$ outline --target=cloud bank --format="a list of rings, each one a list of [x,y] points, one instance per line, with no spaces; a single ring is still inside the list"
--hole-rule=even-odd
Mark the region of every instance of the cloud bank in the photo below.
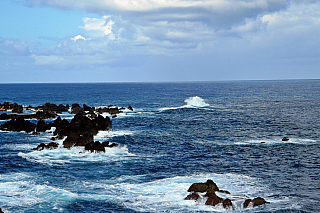
[[[51,7],[63,10],[82,10],[99,15],[100,18],[83,17],[83,26],[78,26],[83,32],[69,38],[65,38],[63,42],[50,48],[42,49],[32,49],[25,41],[16,41],[4,39],[0,40],[0,54],[15,54],[19,57],[29,57],[38,66],[51,67],[57,69],[91,69],[106,66],[123,66],[129,58],[140,57],[182,57],[186,60],[200,58],[208,63],[207,67],[219,64],[219,69],[232,69],[227,61],[231,61],[244,67],[260,63],[288,63],[293,60],[308,61],[314,63],[313,59],[319,59],[320,48],[320,2],[311,0],[299,1],[275,0],[123,0],[119,1],[111,0],[26,0],[26,4],[30,7]]]

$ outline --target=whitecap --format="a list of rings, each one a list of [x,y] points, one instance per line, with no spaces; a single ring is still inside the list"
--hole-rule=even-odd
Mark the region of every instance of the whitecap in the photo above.
[[[207,104],[204,99],[200,98],[202,97],[195,96],[194,97],[190,97],[185,100],[186,105],[181,106],[177,107],[164,107],[159,109],[159,111],[174,110],[185,108],[201,108],[210,107],[210,104]]]
[[[207,107],[211,105],[209,104],[207,104],[201,97],[195,96],[194,97],[190,97],[183,102],[187,103],[187,105],[185,106],[192,107]]]
[[[236,145],[256,145],[260,144],[269,145],[289,144],[305,144],[303,145],[313,144],[317,142],[317,141],[312,139],[296,138],[291,138],[287,141],[282,141],[282,138],[280,137],[276,138],[270,139],[263,140],[265,139],[258,140],[254,140],[242,141],[235,142]]]
[[[95,136],[94,137],[95,140],[103,140],[107,138],[118,137],[118,136],[133,135],[134,133],[133,131],[121,130],[117,131],[99,131],[97,135]]]
[[[72,163],[87,162],[100,162],[117,161],[126,160],[134,155],[129,152],[126,146],[117,147],[109,148],[105,148],[105,153],[92,153],[85,150],[84,151],[84,147],[79,146],[77,147],[73,147],[69,149],[64,148],[60,145],[57,149],[47,149],[40,151],[35,151],[27,153],[23,153],[21,152],[17,155],[29,161],[43,164],[52,165],[60,165]]]
[[[218,205],[214,207],[205,205],[206,198],[200,201],[196,202],[192,200],[183,200],[190,193],[186,192],[192,183],[205,182],[209,179],[211,179],[217,184],[220,189],[230,191],[231,195],[216,193],[221,197],[231,197],[236,210],[242,209],[242,204],[245,199],[249,197],[253,197],[262,196],[266,188],[259,180],[245,175],[229,174],[218,174],[212,173],[210,174],[202,174],[187,176],[180,176],[153,181],[140,183],[126,183],[119,180],[115,181],[117,184],[106,184],[100,181],[95,183],[91,183],[93,187],[105,188],[105,192],[103,196],[97,195],[91,195],[96,199],[104,199],[106,198],[116,200],[129,208],[137,211],[160,212],[176,212],[199,211],[227,211]],[[144,175],[136,177],[139,178],[145,179]],[[121,180],[124,178],[120,176]]]
[[[73,200],[77,198],[77,194],[70,192],[66,190],[57,188],[43,184],[37,184],[33,181],[36,179],[36,174],[20,173],[10,173],[8,174],[4,174],[0,175],[0,203],[4,203],[15,206],[24,205],[30,205],[43,202],[52,201],[50,202],[63,201],[69,201]]]

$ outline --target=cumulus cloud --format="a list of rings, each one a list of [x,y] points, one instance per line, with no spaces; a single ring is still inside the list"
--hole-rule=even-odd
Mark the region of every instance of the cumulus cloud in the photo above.
[[[1,39],[0,37],[0,53],[6,55],[11,55],[26,56],[30,54],[29,45],[30,45],[29,42],[25,41],[21,41],[13,39]]]
[[[269,57],[283,56],[288,57],[315,57],[319,54],[320,14],[320,2],[312,0],[299,1],[277,0],[147,0],[94,0],[90,1],[68,0],[26,0],[29,6],[45,6],[68,10],[78,9],[99,14],[101,18],[83,17],[83,26],[79,26],[82,31],[81,35],[77,35],[56,46],[46,49],[32,51],[32,57],[37,65],[45,66],[54,65],[68,69],[74,67],[83,68],[96,65],[124,64],[123,59],[135,55],[183,55],[192,54],[205,50],[218,55],[220,53],[229,54],[232,59],[242,55],[246,52],[250,52],[252,56]]]

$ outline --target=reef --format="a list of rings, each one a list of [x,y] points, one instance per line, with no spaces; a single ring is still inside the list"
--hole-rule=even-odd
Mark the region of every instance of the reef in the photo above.
[[[205,205],[216,206],[219,204],[223,206],[223,208],[224,208],[228,210],[235,210],[235,208],[231,199],[229,198],[222,198],[217,195],[216,192],[222,193],[230,195],[231,194],[229,191],[221,190],[218,187],[212,180],[208,180],[204,183],[194,183],[189,187],[188,192],[190,192],[190,194],[184,199],[187,200],[194,200],[196,201],[205,200],[206,197]],[[244,200],[242,207],[244,209],[246,208],[259,206],[261,205],[268,204],[271,202],[264,201],[266,200],[260,197],[256,197],[258,198]],[[200,193],[205,193],[204,195]]]
[[[36,135],[54,128],[53,136],[51,139],[52,141],[63,139],[63,148],[70,148],[74,146],[84,146],[86,151],[95,152],[105,152],[105,148],[111,148],[119,145],[115,143],[94,141],[94,136],[100,131],[112,131],[112,121],[108,116],[104,117],[100,115],[103,113],[109,113],[113,117],[127,109],[133,112],[133,108],[130,106],[127,108],[111,105],[107,107],[103,107],[97,108],[88,106],[84,103],[82,107],[79,104],[75,103],[70,106],[68,105],[58,105],[50,103],[47,103],[42,106],[33,107],[31,106],[24,107],[21,105],[6,102],[0,105],[2,111],[9,111],[23,113],[23,109],[35,112],[34,113],[26,114],[10,114],[4,113],[0,114],[0,120],[9,120],[0,126],[0,130],[7,131],[14,131],[19,132],[24,131]],[[47,145],[43,143],[31,150],[36,150],[40,151],[44,149],[53,149],[58,147],[58,143],[51,142]],[[68,112],[75,115],[70,122],[64,119],[57,115],[63,112]],[[43,120],[53,119],[56,118],[53,122],[47,123]],[[29,119],[37,120],[37,123],[29,121]]]

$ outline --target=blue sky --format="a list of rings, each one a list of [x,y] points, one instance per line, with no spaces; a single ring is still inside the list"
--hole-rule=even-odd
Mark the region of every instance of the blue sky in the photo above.
[[[1,0],[0,9],[2,16],[0,20],[0,83],[23,82],[133,82],[190,81],[251,80],[297,79],[320,79],[320,1],[314,0],[159,0]]]

